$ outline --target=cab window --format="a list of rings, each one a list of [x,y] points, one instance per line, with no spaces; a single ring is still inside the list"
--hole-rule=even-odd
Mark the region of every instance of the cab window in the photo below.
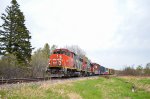
[[[69,56],[70,56],[70,54],[72,53],[68,52],[62,50],[58,50],[60,51],[54,51],[53,54],[63,54]]]
[[[60,54],[60,51],[56,51],[52,54]]]
[[[55,50],[53,54],[65,54],[65,51],[60,50],[56,50],[56,52]]]

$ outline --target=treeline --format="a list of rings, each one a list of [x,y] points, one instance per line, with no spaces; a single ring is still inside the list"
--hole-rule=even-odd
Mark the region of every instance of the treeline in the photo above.
[[[143,67],[140,65],[139,65],[135,68],[132,66],[127,66],[122,70],[118,72],[118,75],[129,76],[150,76],[150,63],[147,63],[145,67]]]
[[[47,42],[44,47],[37,50],[32,54],[33,49],[34,49],[31,45],[31,41],[30,43],[31,37],[30,33],[31,34],[25,25],[25,17],[23,13],[20,9],[20,5],[18,4],[17,0],[11,0],[11,5],[6,7],[5,12],[6,13],[2,13],[1,17],[0,17],[3,23],[0,26],[0,79],[3,78],[13,78],[32,77],[41,77],[45,76],[45,71],[48,65],[49,56],[51,53],[56,47],[54,44],[51,48]]]
[[[43,77],[47,76],[46,74],[46,70],[48,65],[49,57],[51,53],[54,49],[58,46],[54,45],[50,47],[48,43],[46,43],[43,48],[40,48],[38,49],[32,54],[30,63],[25,65],[19,64],[17,59],[15,58],[17,57],[12,54],[3,55],[0,60],[0,78],[19,78],[28,77],[26,78],[33,77]]]

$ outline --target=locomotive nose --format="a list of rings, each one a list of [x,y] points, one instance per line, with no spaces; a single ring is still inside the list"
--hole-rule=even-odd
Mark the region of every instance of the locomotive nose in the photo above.
[[[59,58],[58,63],[59,61],[58,65],[61,66],[62,64],[62,57],[63,56],[59,55]]]
[[[56,57],[54,57],[51,59],[50,60],[49,65],[54,66],[61,66],[62,64],[62,56],[60,55],[56,55]]]

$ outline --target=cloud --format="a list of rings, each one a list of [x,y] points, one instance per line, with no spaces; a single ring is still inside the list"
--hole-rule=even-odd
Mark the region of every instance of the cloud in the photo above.
[[[150,38],[149,40],[150,35],[149,30],[150,32],[150,16],[149,11],[150,7],[148,6],[150,3],[149,1],[133,1],[127,0],[123,2],[120,1],[119,4],[120,4],[118,8],[120,8],[122,9],[117,11],[119,12],[118,14],[121,18],[121,24],[119,25],[117,33],[114,36],[113,40],[112,47],[108,49],[102,49],[97,50],[98,55],[93,53],[91,54],[92,56],[91,57],[97,56],[96,57],[95,61],[99,61],[99,63],[101,59],[101,64],[103,64],[110,67],[118,68],[122,68],[123,65],[130,65],[134,64],[136,65],[143,64],[143,66],[150,61],[150,51],[149,53],[150,48],[149,43],[150,45]]]
[[[49,43],[50,45],[55,44],[59,46],[59,47],[63,47],[67,45],[77,45],[84,49],[88,56],[91,60],[107,67],[110,67],[118,69],[122,68],[123,65],[141,64],[145,64],[149,62],[150,56],[149,49],[150,51],[150,38],[149,40],[150,35],[149,30],[150,32],[150,16],[149,12],[150,6],[150,0],[122,0],[124,1],[118,0],[93,0],[95,1],[87,0],[31,0],[29,1],[17,0],[20,5],[21,9],[24,13],[26,20],[26,27],[30,30],[32,37],[32,46],[37,48],[42,47],[45,43]],[[4,12],[5,7],[9,4],[9,0],[4,0],[0,5],[2,8],[0,12]]]
[[[115,15],[116,11],[114,7],[114,5],[112,1],[103,1],[95,0],[97,1],[83,0],[79,0],[75,1],[65,0],[64,1],[60,0],[48,1],[50,0],[36,1],[38,0],[33,0],[25,4],[24,4],[22,8],[27,15],[31,17],[29,17],[30,22],[27,24],[31,24],[34,29],[32,28],[31,30],[33,37],[33,45],[40,46],[44,43],[47,42],[61,46],[61,47],[67,45],[78,45],[83,47],[83,49],[90,49],[92,50],[101,46],[106,46],[107,48],[110,44],[109,43],[114,34],[113,34],[116,29],[117,25],[118,25],[116,16]],[[38,45],[34,42],[37,41]],[[96,43],[98,44],[93,44]]]
[[[150,17],[148,16],[150,16],[148,9],[150,8],[148,5],[146,8],[147,3],[149,3],[150,4],[149,0],[148,2],[146,1],[142,1],[142,6],[140,1],[138,1],[137,3],[137,1],[133,3],[134,5],[134,7],[131,7],[133,9],[126,14],[123,14],[124,20],[120,26],[118,30],[118,37],[122,38],[120,39],[121,43],[125,45],[124,47],[128,46],[130,48],[135,49],[133,48],[139,49],[143,48],[143,49],[147,48],[145,49],[150,49],[150,47],[148,43],[150,42],[149,36],[150,38],[150,32],[149,34],[150,28],[149,29],[150,23]],[[126,7],[128,10],[130,7],[131,5]],[[144,2],[146,3],[143,3]]]

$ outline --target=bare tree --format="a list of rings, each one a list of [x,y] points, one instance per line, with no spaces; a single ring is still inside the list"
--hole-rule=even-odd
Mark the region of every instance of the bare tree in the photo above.
[[[42,50],[41,48],[34,52],[33,56],[32,54],[32,59],[31,63],[32,67],[32,76],[35,77],[43,77],[45,73],[46,69],[48,65],[48,63],[50,52],[50,48],[47,42],[44,46],[44,47]]]
[[[71,51],[80,56],[85,56],[86,55],[85,51],[78,46],[77,45],[73,45],[71,46],[65,46],[65,48],[69,49]]]
[[[0,62],[0,79],[1,77],[6,78],[16,78],[29,77],[31,72],[30,73],[30,69],[29,71],[27,67],[29,66],[22,66],[19,64],[18,63],[17,59],[16,61],[16,56],[15,56],[12,54],[8,54],[6,55],[1,57]]]
[[[44,46],[44,48],[41,48],[34,52],[33,56],[32,54],[32,59],[31,63],[32,67],[32,76],[35,77],[44,77],[45,75],[48,64],[50,54],[54,51],[53,50],[57,48],[57,47],[58,46],[54,45],[50,48],[47,42]]]
[[[145,75],[150,75],[150,63],[147,63],[146,68],[145,66],[144,71]]]
[[[138,65],[136,69],[136,70],[138,74],[136,75],[142,75],[143,73],[143,67],[140,65]]]
[[[137,73],[133,66],[126,66],[123,70],[119,72],[119,75],[130,75],[134,76],[138,74]]]

